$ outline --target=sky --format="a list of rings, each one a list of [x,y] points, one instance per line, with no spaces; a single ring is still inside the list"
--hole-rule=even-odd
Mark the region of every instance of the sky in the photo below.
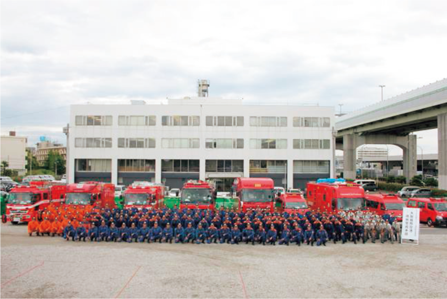
[[[379,85],[383,84],[385,99],[445,78],[447,45],[447,1],[379,1],[262,1],[168,1],[123,1],[78,1],[2,0],[1,5],[1,134],[14,130],[21,136],[28,136],[29,145],[36,144],[40,135],[65,144],[65,137],[61,129],[69,122],[69,105],[84,103],[125,103],[133,99],[152,101],[196,95],[197,79],[211,80],[210,95],[226,98],[243,98],[246,103],[279,103],[332,106],[339,110],[340,103],[344,112],[353,111],[381,100]],[[422,138],[417,141],[424,153],[437,153],[436,129],[417,133]],[[400,154],[401,150],[395,149],[390,154]]]

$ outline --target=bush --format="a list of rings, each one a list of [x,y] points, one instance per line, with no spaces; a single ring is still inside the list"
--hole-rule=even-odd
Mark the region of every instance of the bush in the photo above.
[[[435,189],[437,188],[433,189],[432,190],[432,197],[447,197],[447,190],[439,189]]]
[[[379,182],[378,184],[378,188],[381,190],[392,192],[396,192],[401,190],[401,189],[406,186],[403,184],[391,183],[387,183]]]
[[[424,180],[425,186],[434,187],[438,187],[438,181],[434,178],[428,178]]]
[[[395,183],[395,177],[393,176],[388,176],[386,179],[386,183]]]
[[[404,184],[406,183],[406,177],[404,176],[397,176],[395,179],[396,184],[397,183]]]

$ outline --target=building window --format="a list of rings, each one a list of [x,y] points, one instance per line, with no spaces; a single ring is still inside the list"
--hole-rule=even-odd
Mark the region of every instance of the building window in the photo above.
[[[243,149],[244,147],[244,139],[206,139],[206,148],[211,149]]]
[[[259,117],[257,116],[254,116],[250,117],[250,126],[263,127],[287,127],[287,117],[267,117],[263,116]]]
[[[250,139],[250,148],[253,149],[287,149],[287,139]]]
[[[250,160],[250,173],[285,173],[286,171],[286,160]]]
[[[162,172],[199,172],[199,160],[173,160],[166,159],[162,160]]]
[[[82,172],[111,172],[111,160],[109,159],[76,159],[76,170]]]
[[[121,172],[155,172],[155,160],[130,159],[119,159],[118,162],[118,171]]]
[[[162,126],[200,126],[200,116],[179,116],[175,115],[177,116],[162,116]]]
[[[76,126],[111,126],[112,124],[112,116],[103,116],[99,115],[93,116],[91,115],[87,116],[81,115],[77,115],[75,118],[75,122]]]
[[[121,126],[155,126],[156,124],[156,117],[155,115],[143,116],[130,116],[120,115],[118,118],[118,125]]]
[[[199,148],[200,139],[196,138],[166,138],[162,139],[162,148]]]
[[[294,139],[293,142],[293,148],[296,149],[330,149],[330,139]]]
[[[156,147],[156,143],[155,138],[118,138],[118,148],[154,148]]]
[[[207,160],[206,163],[205,171],[208,172],[243,172],[243,160]]]
[[[321,117],[323,118],[315,117],[294,117],[293,120],[293,126],[296,127],[330,127],[330,118],[328,117]]]
[[[242,116],[206,116],[206,126],[222,126],[226,127],[237,126],[244,126],[244,117]]]
[[[112,146],[112,138],[75,138],[75,147],[80,148],[111,148]]]
[[[330,172],[330,162],[326,160],[295,160],[294,163],[293,169],[294,173],[324,173],[326,174]]]

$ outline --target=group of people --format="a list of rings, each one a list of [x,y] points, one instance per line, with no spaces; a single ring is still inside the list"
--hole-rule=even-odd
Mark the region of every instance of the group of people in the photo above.
[[[303,244],[314,246],[326,246],[327,242],[341,242],[366,243],[369,239],[373,244],[379,239],[381,243],[388,242],[400,241],[401,226],[393,215],[387,214],[382,217],[374,213],[359,210],[334,213],[329,213],[317,211],[309,211],[305,213],[273,213],[262,210],[249,210],[245,212],[221,208],[216,211],[209,210],[168,208],[156,209],[112,209],[106,208],[100,209],[89,206],[49,206],[30,221],[28,225],[28,232],[31,237],[34,232],[38,235],[61,236],[66,240],[79,241],[113,242],[182,243],[208,244],[215,243],[240,244],[287,245],[294,244],[299,246]]]

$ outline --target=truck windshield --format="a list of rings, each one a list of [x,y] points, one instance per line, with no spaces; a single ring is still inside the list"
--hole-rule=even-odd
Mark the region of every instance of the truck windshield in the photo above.
[[[91,198],[92,194],[90,193],[67,193],[66,195],[65,204],[80,205],[87,205],[91,203]]]
[[[31,193],[10,193],[9,196],[8,200],[8,204],[19,204],[23,205],[25,204],[29,204],[33,203],[33,194]]]
[[[305,203],[307,202],[287,202],[285,205],[286,208],[293,209],[303,209],[308,208],[307,204]]]
[[[405,205],[404,203],[385,203],[386,209],[389,210],[404,210],[402,209],[406,206]]]
[[[360,208],[362,208],[361,209],[365,207],[365,202],[364,198],[338,198],[338,209],[345,210],[356,210]]]
[[[193,203],[210,203],[211,201],[211,189],[199,188],[194,189],[192,188],[190,189],[183,189],[181,196],[181,202],[186,204]]]
[[[439,211],[447,211],[447,203],[435,203],[433,204],[436,210]]]
[[[145,205],[149,195],[140,193],[141,194],[125,194],[125,205]]]
[[[269,202],[272,200],[273,190],[271,189],[245,189],[240,193],[242,193],[241,200],[244,202]]]

